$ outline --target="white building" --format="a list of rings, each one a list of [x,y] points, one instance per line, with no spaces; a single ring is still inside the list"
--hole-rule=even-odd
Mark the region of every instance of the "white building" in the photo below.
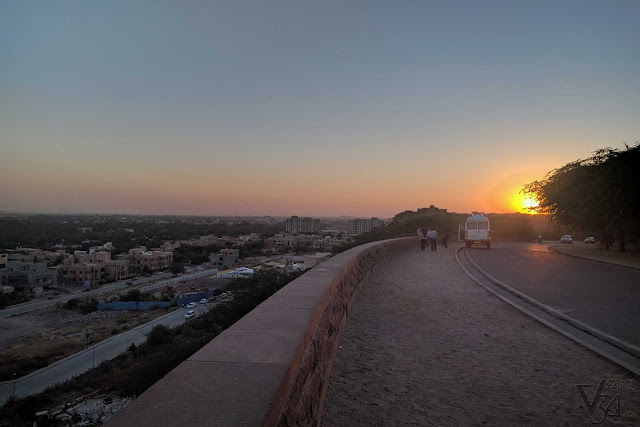
[[[299,233],[300,232],[318,232],[320,229],[320,221],[321,220],[307,217],[301,218],[297,216],[292,216],[291,218],[287,218],[285,222],[287,232]]]
[[[353,219],[348,221],[348,234],[352,236],[358,235],[362,233],[371,231],[382,226],[384,222],[376,217],[372,217],[371,219]]]

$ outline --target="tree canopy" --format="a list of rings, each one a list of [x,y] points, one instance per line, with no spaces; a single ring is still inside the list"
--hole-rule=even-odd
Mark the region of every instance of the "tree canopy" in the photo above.
[[[529,209],[546,214],[559,223],[599,236],[607,249],[617,235],[620,252],[625,252],[625,242],[638,237],[640,233],[640,189],[638,177],[640,166],[640,143],[630,147],[626,145],[624,150],[605,148],[595,151],[591,157],[574,161],[550,172],[541,180],[531,182],[523,187],[522,192],[538,201],[538,205]]]

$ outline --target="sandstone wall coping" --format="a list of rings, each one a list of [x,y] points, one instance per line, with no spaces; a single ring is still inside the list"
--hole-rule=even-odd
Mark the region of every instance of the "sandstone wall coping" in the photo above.
[[[396,252],[418,244],[415,237],[373,242],[356,247],[332,257],[285,286],[174,369],[106,423],[110,427],[206,425],[227,426],[269,426],[318,425],[339,338],[359,284],[376,264]]]

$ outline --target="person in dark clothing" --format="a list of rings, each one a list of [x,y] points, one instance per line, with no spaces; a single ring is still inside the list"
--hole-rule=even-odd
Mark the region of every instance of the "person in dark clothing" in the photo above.
[[[448,248],[447,243],[448,245],[448,241],[449,235],[448,231],[445,231],[445,232],[442,238],[442,246],[445,246],[443,247]]]

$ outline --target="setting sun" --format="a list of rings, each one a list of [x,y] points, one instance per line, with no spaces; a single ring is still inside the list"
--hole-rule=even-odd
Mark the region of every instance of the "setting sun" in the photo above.
[[[539,202],[533,198],[519,192],[513,196],[512,201],[512,205],[514,209],[518,212],[532,214],[536,214],[536,212],[530,209],[538,206]]]

